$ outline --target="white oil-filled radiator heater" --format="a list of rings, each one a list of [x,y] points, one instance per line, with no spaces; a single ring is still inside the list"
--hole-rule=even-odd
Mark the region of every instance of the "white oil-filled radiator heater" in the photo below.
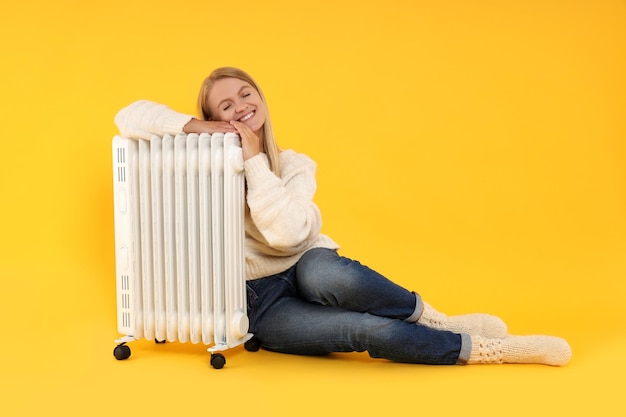
[[[242,151],[239,138],[235,133],[200,134],[154,136],[149,140],[136,140],[117,136],[113,137],[114,210],[116,261],[117,330],[124,336],[116,340],[114,355],[117,359],[127,359],[130,355],[129,342],[143,338],[159,342],[172,341],[210,344],[211,365],[218,369],[225,365],[225,357],[220,352],[245,343],[248,350],[256,350],[248,327],[246,304],[244,245],[244,180]]]

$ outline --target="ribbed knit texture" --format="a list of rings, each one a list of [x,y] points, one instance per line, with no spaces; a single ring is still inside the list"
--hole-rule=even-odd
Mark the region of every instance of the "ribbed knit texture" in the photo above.
[[[516,336],[510,335],[503,339],[491,339],[478,336],[472,336],[472,345],[468,364],[498,364],[502,363],[521,364],[541,364],[555,366],[563,366],[570,362],[571,356],[571,349],[568,343],[563,339],[551,336]]]
[[[194,117],[189,115],[175,112],[165,105],[145,100],[141,100],[133,103],[119,111],[115,117],[115,124],[117,125],[121,135],[128,138],[150,140],[152,135],[162,136],[165,134],[175,135],[183,132],[183,127]]]
[[[315,175],[316,165],[308,156],[287,150],[280,153],[281,177],[277,177],[270,169],[269,162],[265,154],[260,154],[245,161],[246,194],[245,241],[246,275],[247,279],[256,279],[282,272],[294,265],[307,250],[317,247],[339,249],[338,245],[328,237],[320,233],[321,227],[321,216],[319,210],[313,201],[316,185]],[[131,104],[118,112],[115,118],[115,122],[124,137],[150,140],[152,135],[176,134],[181,133],[184,126],[192,117],[172,110],[164,105],[144,100],[140,100]]]
[[[268,160],[265,154],[260,154],[247,160],[244,165],[247,185],[247,200],[248,210],[246,214],[246,261],[247,279],[254,279],[272,275],[283,271],[294,265],[307,250],[317,247],[338,249],[338,245],[328,237],[320,233],[321,225],[321,215],[318,208],[312,201],[316,188],[315,175],[316,165],[308,156],[289,150],[280,153],[281,177],[277,178],[270,169]]]
[[[507,334],[507,326],[501,319],[495,316],[486,314],[478,313],[453,316],[449,316],[437,311],[428,303],[424,302],[424,311],[416,323],[437,329],[451,331],[455,333],[462,333],[490,338],[504,338]]]

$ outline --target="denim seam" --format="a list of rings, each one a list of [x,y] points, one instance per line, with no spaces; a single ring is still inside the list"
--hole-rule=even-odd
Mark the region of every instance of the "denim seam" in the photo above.
[[[417,293],[413,292],[415,296],[416,300],[416,304],[415,309],[411,316],[404,320],[407,322],[414,323],[418,321],[422,314],[423,310],[423,303],[420,296]]]
[[[469,362],[472,346],[472,340],[470,335],[461,332],[461,348],[458,359],[457,364],[460,365],[465,365]]]

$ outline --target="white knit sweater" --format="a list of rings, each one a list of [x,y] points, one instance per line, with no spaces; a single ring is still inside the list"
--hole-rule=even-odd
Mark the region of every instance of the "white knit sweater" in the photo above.
[[[308,156],[289,150],[280,152],[281,175],[280,179],[270,170],[268,158],[264,153],[247,160],[244,165],[247,188],[246,198],[247,202],[245,224],[246,275],[249,280],[272,275],[283,271],[294,265],[307,250],[316,247],[339,249],[338,245],[328,237],[320,233],[321,225],[321,216],[318,208],[312,200],[316,189],[315,173],[317,165]],[[129,138],[149,140],[152,135],[177,134],[183,132],[184,126],[193,116],[177,113],[164,105],[144,100],[140,100],[131,104],[118,112],[114,120],[122,135]]]

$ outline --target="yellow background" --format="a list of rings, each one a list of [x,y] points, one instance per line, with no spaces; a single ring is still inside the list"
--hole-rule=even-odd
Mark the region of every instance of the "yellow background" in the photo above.
[[[2,336],[0,416],[124,414],[134,415],[261,415],[454,415],[624,415],[623,379],[626,327],[624,306],[626,267],[626,2],[619,0],[280,1],[120,0],[105,1],[6,1],[0,14],[0,109],[2,128],[0,159],[0,311]],[[563,368],[528,365],[449,367],[411,366],[371,360],[364,354],[335,355],[328,358],[295,357],[236,349],[226,353],[228,364],[221,372],[211,369],[203,345],[132,343],[132,359],[120,363],[111,356],[116,332],[110,139],[117,132],[112,120],[118,109],[139,98],[164,102],[179,111],[194,114],[197,89],[210,70],[221,65],[238,65],[251,73],[266,92],[279,145],[305,152],[318,161],[318,202],[324,214],[324,230],[342,245],[344,255],[355,257],[411,289],[448,314],[484,310],[504,317],[512,333],[543,333],[564,336],[574,348],[572,363]]]

